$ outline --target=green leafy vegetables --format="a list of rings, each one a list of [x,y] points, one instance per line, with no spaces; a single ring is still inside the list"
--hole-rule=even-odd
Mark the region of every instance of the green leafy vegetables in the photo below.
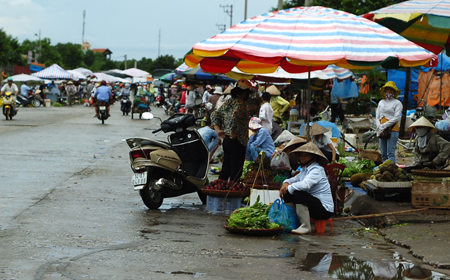
[[[355,174],[361,173],[372,172],[376,165],[374,161],[365,159],[358,159],[351,162],[349,162],[343,157],[339,159],[339,163],[344,164],[346,167],[343,172],[342,176],[345,177],[350,177]]]
[[[270,206],[260,203],[260,198],[259,195],[256,201],[252,206],[237,209],[231,214],[228,220],[228,226],[232,228],[262,229],[268,229],[279,228],[280,226],[275,223],[271,223],[268,218],[268,213],[270,209]]]

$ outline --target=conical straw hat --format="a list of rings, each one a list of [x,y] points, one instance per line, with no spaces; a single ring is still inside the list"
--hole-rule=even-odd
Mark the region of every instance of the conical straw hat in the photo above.
[[[298,148],[294,150],[289,155],[301,152],[313,154],[318,156],[317,158],[317,162],[321,165],[323,166],[328,164],[329,162],[327,158],[326,157],[316,145],[311,142],[305,144]]]
[[[314,123],[311,127],[310,132],[311,136],[313,136],[323,134],[329,131],[329,130],[320,125],[316,123]]]
[[[288,154],[295,149],[304,144],[308,142],[304,139],[300,137],[296,136],[288,142],[282,150],[282,152],[284,152]]]
[[[278,89],[275,85],[273,85],[269,86],[266,90],[266,92],[269,92],[271,96],[277,96],[281,95],[280,91]]]
[[[408,127],[408,131],[412,131],[414,127],[427,127],[432,128],[431,132],[436,132],[437,130],[435,126],[428,120],[424,117],[422,117],[420,118]]]

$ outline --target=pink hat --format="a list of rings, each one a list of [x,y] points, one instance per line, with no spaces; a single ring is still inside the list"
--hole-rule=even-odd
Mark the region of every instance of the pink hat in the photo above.
[[[209,85],[206,85],[206,89],[211,89],[213,88]]]
[[[249,128],[253,130],[254,130],[258,129],[262,127],[261,123],[261,119],[260,119],[256,117],[252,117],[249,123]]]

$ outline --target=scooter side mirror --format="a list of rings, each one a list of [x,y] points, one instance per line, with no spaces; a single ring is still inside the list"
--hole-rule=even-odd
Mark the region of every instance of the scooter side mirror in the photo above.
[[[144,112],[143,114],[142,112],[142,118],[148,120],[150,120],[154,118],[154,115],[152,113],[148,112]]]

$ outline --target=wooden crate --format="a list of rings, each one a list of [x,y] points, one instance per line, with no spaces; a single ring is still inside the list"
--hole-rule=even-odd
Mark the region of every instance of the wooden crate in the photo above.
[[[413,207],[418,208],[425,207],[445,209],[450,209],[450,184],[437,183],[429,182],[412,182],[412,198],[411,202]]]

